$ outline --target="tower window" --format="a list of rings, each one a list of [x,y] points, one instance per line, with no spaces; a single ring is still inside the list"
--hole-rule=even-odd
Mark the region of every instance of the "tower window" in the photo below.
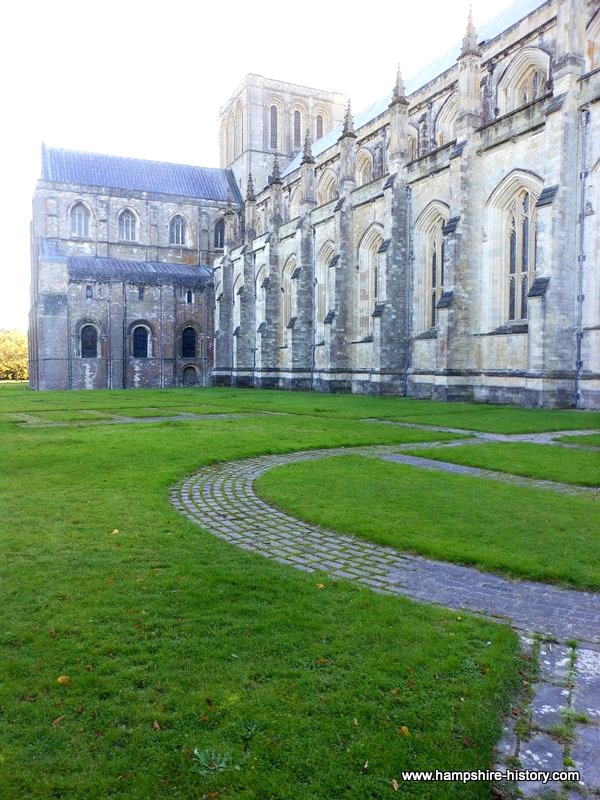
[[[81,203],[77,203],[72,209],[70,214],[71,222],[71,236],[75,237],[86,238],[89,236],[89,210]]]
[[[294,148],[301,148],[301,126],[302,128],[301,114],[299,110],[294,111]]]
[[[185,245],[185,240],[186,228],[184,219],[178,215],[171,220],[169,227],[169,242],[173,245]]]
[[[277,150],[278,144],[278,110],[276,106],[272,105],[270,109],[270,145],[271,149]]]
[[[214,229],[214,247],[217,248],[222,249],[224,245],[224,221],[221,217],[215,224]]]
[[[316,118],[316,138],[318,139],[323,136],[324,128],[324,123],[323,116],[319,114]]]
[[[194,329],[190,327],[188,327],[183,330],[182,339],[182,358],[196,358],[196,333]]]

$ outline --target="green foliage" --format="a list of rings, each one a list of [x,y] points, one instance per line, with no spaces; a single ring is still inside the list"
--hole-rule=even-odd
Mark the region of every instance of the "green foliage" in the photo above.
[[[28,379],[28,352],[27,335],[21,331],[14,329],[0,329],[0,380],[23,381]]]

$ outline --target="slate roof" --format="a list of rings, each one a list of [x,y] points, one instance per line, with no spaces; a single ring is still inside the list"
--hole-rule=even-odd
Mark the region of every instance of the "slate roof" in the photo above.
[[[156,282],[165,281],[172,283],[194,286],[204,285],[210,282],[213,276],[213,271],[209,266],[201,265],[190,265],[148,261],[137,261],[124,259],[82,256],[70,256],[66,258],[69,278],[85,280],[106,279]]]
[[[476,28],[478,42],[487,42],[493,39],[545,4],[549,0],[516,0],[509,7],[484,24]],[[460,54],[462,44],[458,43],[444,54],[404,82],[407,97],[416,92],[428,83],[454,66]],[[392,98],[391,88],[386,95],[354,115],[354,129],[358,130],[386,111]],[[343,127],[341,124],[323,137],[315,141],[312,146],[313,157],[319,155],[337,142],[342,132]],[[303,153],[298,153],[282,173],[283,178],[299,168]]]
[[[233,203],[241,203],[242,199],[231,170],[193,166],[129,158],[48,147],[44,145],[42,149],[42,180],[56,182],[165,194],[226,202],[229,190]]]

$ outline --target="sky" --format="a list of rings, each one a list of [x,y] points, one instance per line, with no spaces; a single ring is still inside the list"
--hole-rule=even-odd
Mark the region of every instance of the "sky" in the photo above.
[[[0,178],[0,227],[3,255],[0,271],[0,328],[28,329],[31,199],[40,175],[41,144],[86,151],[207,166],[218,166],[218,112],[247,72],[346,94],[355,113],[383,95],[393,86],[398,62],[406,79],[463,39],[470,0],[431,0],[427,3],[410,0],[382,0],[372,7],[345,0],[303,0],[299,3],[185,0],[170,3],[160,0],[20,0],[3,3],[0,12]],[[510,0],[471,0],[475,25],[482,24],[510,4]]]

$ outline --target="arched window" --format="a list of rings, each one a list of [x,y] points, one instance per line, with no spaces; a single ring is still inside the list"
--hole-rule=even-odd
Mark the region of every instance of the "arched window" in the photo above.
[[[437,306],[444,289],[444,245],[443,228],[445,224],[445,219],[439,215],[430,227],[427,233],[427,253],[429,308],[429,325],[434,328],[437,323]]]
[[[214,226],[214,247],[218,249],[222,249],[224,245],[224,221],[222,218],[217,220]]]
[[[133,358],[147,358],[149,355],[149,336],[148,329],[141,325],[134,328],[132,336],[133,340]]]
[[[89,211],[83,203],[78,203],[73,206],[70,213],[71,225],[71,234],[73,237],[88,238],[89,234]]]
[[[418,151],[417,140],[416,136],[408,135],[408,157],[410,161],[415,160],[418,156]]]
[[[337,178],[333,170],[327,169],[320,177],[317,188],[317,205],[323,205],[338,197],[337,186]]]
[[[316,118],[316,139],[320,139],[324,133],[324,119],[322,114],[318,114]]]
[[[293,189],[290,195],[289,208],[289,219],[294,219],[300,215],[301,188],[298,183]]]
[[[171,221],[169,227],[169,243],[173,245],[185,245],[185,241],[186,227],[184,219],[180,215],[176,215]]]
[[[501,114],[505,114],[539,98],[548,91],[548,81],[550,65],[550,59],[548,54],[539,48],[533,47],[525,47],[520,50],[507,67],[498,84],[498,103]]]
[[[455,139],[455,128],[458,110],[458,94],[454,91],[444,103],[436,117],[435,126],[435,138],[437,146],[441,146]]]
[[[243,109],[241,105],[239,105],[236,110],[235,135],[235,158],[239,157],[242,153],[243,149],[243,137],[244,133],[243,126]]]
[[[444,242],[443,229],[449,217],[449,209],[447,205],[438,200],[432,200],[415,221],[415,248],[417,268],[415,272],[414,287],[415,313],[415,333],[421,333],[437,325],[438,319],[437,305],[444,290]]]
[[[361,186],[367,184],[372,180],[373,168],[373,159],[371,154],[365,149],[361,149],[357,155],[356,162],[356,176],[357,186]]]
[[[316,264],[315,309],[315,329],[317,342],[323,341],[325,334],[325,319],[329,312],[333,310],[333,306],[335,271],[330,265],[334,254],[333,242],[326,242],[319,251]]]
[[[126,208],[119,216],[119,237],[121,241],[136,241],[136,218],[132,211]]]
[[[302,147],[302,119],[300,110],[294,110],[294,122],[293,126],[294,134],[294,148],[296,149]]]
[[[270,110],[270,148],[277,151],[278,145],[278,110],[276,105],[271,105]]]
[[[80,350],[82,358],[97,358],[98,353],[97,352],[98,338],[97,329],[92,325],[86,325],[81,328],[80,335]]]
[[[297,282],[293,277],[296,267],[296,257],[290,256],[285,263],[282,271],[281,288],[281,313],[279,333],[280,346],[287,346],[289,343],[289,335],[290,331],[288,327],[292,318],[296,316],[296,286]]]
[[[182,358],[196,358],[196,331],[191,327],[187,327],[183,330],[182,337]]]
[[[358,270],[355,295],[356,299],[355,308],[355,335],[357,339],[363,339],[372,335],[372,315],[378,294],[380,277],[379,272],[379,257],[378,252],[383,240],[381,233],[381,226],[373,224],[361,239],[358,250]]]
[[[256,296],[256,324],[258,328],[261,323],[265,322],[266,308],[266,287],[267,275],[266,268],[264,265],[258,269],[256,280],[255,296]]]
[[[507,288],[507,320],[512,321],[527,318],[527,296],[529,289],[530,277],[535,269],[535,206],[536,200],[527,189],[522,189],[516,193],[508,209],[508,216],[506,230],[506,279],[508,283]]]
[[[536,203],[543,187],[543,181],[532,173],[524,170],[514,170],[495,188],[486,205],[486,237],[482,252],[484,268],[481,272],[481,296],[483,300],[481,311],[481,330],[493,330],[508,323],[528,319],[527,297],[532,275],[535,271],[536,231]]]
[[[91,285],[87,285],[86,288],[85,293],[86,299],[92,299],[93,297],[93,288]]]

